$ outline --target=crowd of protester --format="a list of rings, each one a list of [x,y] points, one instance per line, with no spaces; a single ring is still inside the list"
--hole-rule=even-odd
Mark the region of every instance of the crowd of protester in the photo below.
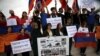
[[[5,15],[0,11],[0,35],[4,35],[6,34],[11,35],[11,33],[15,33],[16,34],[18,33],[17,39],[15,40],[20,40],[29,38],[31,42],[33,51],[34,52],[34,56],[38,56],[38,52],[37,48],[38,50],[37,43],[37,38],[39,37],[54,36],[65,36],[69,35],[67,33],[66,26],[71,26],[76,25],[79,32],[82,32],[84,32],[84,30],[82,31],[81,30],[80,28],[86,28],[84,27],[88,28],[88,31],[85,31],[85,32],[93,32],[95,33],[96,26],[99,26],[100,24],[100,14],[99,16],[95,10],[95,8],[91,8],[91,11],[90,11],[85,8],[82,9],[82,13],[80,10],[78,13],[73,13],[71,8],[66,9],[68,8],[65,9],[65,11],[63,8],[59,8],[59,11],[57,11],[55,7],[52,7],[51,9],[51,13],[47,12],[46,14],[45,10],[34,10],[33,15],[30,19],[30,16],[29,18],[27,12],[25,11],[22,12],[22,17],[20,18],[17,16],[16,15],[14,11],[13,10],[9,10],[9,14],[10,14],[9,18],[6,19]],[[59,23],[56,28],[57,29],[51,29],[52,25],[49,23],[47,23],[46,19],[51,17],[51,18],[60,17],[61,17],[62,21],[62,25]],[[7,22],[5,21],[8,19],[16,19],[17,23],[17,25],[13,26],[7,26]],[[11,45],[7,45],[5,51],[5,53],[8,55],[6,56],[10,56],[12,52],[11,49]],[[87,56],[85,55],[86,47],[82,47],[84,48],[80,48],[80,55],[83,56]],[[100,48],[99,49],[100,45],[100,39],[97,39],[97,47],[96,54],[99,54]],[[69,42],[70,46],[69,44],[70,48],[68,49],[70,50],[69,52],[70,56],[72,56],[71,53],[71,48],[73,43],[72,38],[68,39],[70,40]],[[22,53],[22,56],[29,56],[29,52],[24,52],[26,53]],[[16,55],[18,54],[14,55],[12,56],[18,56]],[[28,21],[28,23],[25,22]]]

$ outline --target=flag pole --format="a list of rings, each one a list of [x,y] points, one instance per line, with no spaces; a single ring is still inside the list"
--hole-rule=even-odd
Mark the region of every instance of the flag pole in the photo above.
[[[57,0],[55,0],[55,4],[56,12],[57,14]]]

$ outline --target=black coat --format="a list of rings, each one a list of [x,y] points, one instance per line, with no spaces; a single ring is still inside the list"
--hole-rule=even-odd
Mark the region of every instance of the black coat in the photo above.
[[[48,30],[44,31],[43,35],[44,37],[49,36],[49,33],[46,31]],[[51,30],[53,35],[54,37],[54,32],[55,31]]]
[[[55,32],[56,37],[57,36],[61,36],[59,30],[56,29]],[[64,32],[62,28],[61,31],[63,34],[64,36]]]
[[[36,41],[38,37],[42,37],[42,35],[39,29],[32,29],[31,34],[31,40]]]

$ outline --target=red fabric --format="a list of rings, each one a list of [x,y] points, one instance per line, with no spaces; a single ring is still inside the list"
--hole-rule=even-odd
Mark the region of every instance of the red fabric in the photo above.
[[[29,0],[29,8],[28,15],[33,8],[34,6],[34,0]]]
[[[67,6],[67,4],[66,0],[59,0],[61,4],[62,8],[66,8]]]
[[[20,20],[18,16],[10,16],[9,19],[11,19],[15,18],[17,22],[17,25],[19,25],[19,20]]]
[[[28,18],[29,17],[25,18],[21,18],[19,21],[19,24],[22,26],[26,21]]]
[[[74,37],[82,37],[80,38],[85,37],[89,34],[89,37],[95,37],[95,33],[76,33]]]
[[[0,26],[7,26],[7,23],[3,21],[0,21]]]
[[[49,5],[52,0],[43,0],[45,1],[42,0],[42,4],[44,8],[45,7]]]
[[[72,7],[74,13],[78,13],[79,9],[78,5],[78,1],[76,0],[74,0]]]
[[[75,43],[75,47],[78,48],[87,47],[91,47],[95,48],[96,46],[96,42],[87,42],[89,43],[86,42],[82,43],[84,42],[80,43]]]
[[[30,38],[30,36],[28,34],[24,33],[24,35],[20,34],[18,35],[17,40],[21,40]]]

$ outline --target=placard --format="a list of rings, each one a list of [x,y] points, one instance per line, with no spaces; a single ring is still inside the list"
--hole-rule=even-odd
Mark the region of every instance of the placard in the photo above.
[[[68,37],[74,37],[74,36],[77,31],[77,27],[75,26],[66,26],[67,31],[68,35]]]
[[[54,37],[48,37],[50,38],[46,37],[39,38],[37,39],[38,47],[38,55],[41,56],[64,56],[69,55],[69,38],[66,36],[56,36]]]
[[[11,19],[7,19],[7,26],[12,26],[17,25],[17,22],[15,18]]]
[[[23,40],[15,41],[11,42],[11,46],[12,48],[13,54],[17,54],[30,51],[32,50],[31,46],[30,41],[29,39],[25,39]]]
[[[52,29],[56,29],[58,23],[61,23],[62,26],[62,22],[61,17],[57,17],[55,18],[47,18],[47,23],[51,23],[52,27]]]

